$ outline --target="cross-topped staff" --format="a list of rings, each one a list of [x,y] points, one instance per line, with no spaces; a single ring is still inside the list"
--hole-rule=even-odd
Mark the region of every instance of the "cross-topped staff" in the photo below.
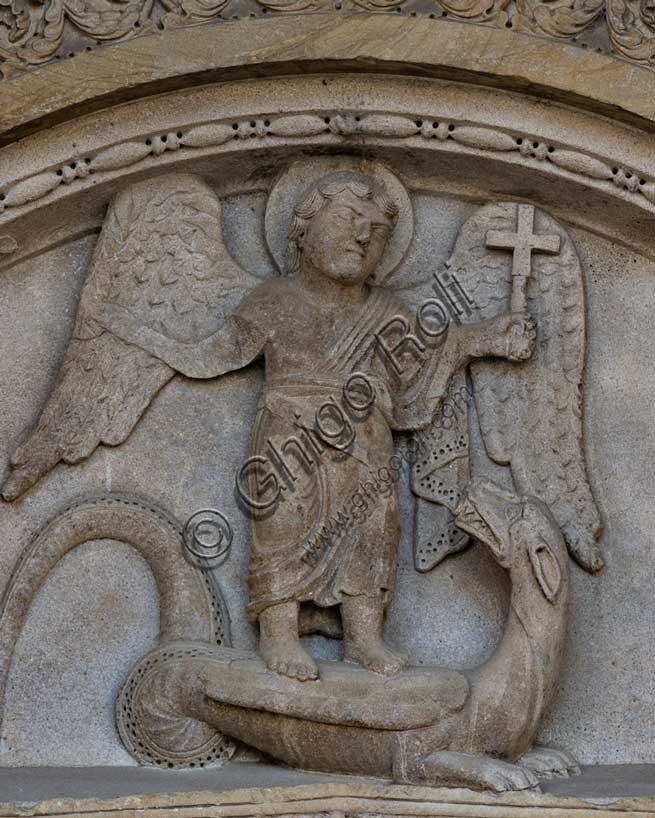
[[[511,305],[511,312],[525,312],[527,308],[527,284],[532,272],[531,265],[533,252],[555,254],[560,251],[561,240],[559,235],[539,235],[534,232],[534,220],[535,210],[532,205],[524,204],[518,204],[517,233],[493,230],[486,232],[486,246],[495,249],[512,249],[513,255]]]

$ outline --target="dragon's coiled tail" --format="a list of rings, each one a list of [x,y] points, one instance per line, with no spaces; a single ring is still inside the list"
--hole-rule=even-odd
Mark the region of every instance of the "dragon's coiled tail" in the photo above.
[[[135,497],[108,494],[78,501],[68,507],[42,529],[23,553],[10,579],[0,602],[0,718],[3,710],[5,690],[15,646],[36,593],[61,559],[78,546],[90,541],[104,539],[118,540],[133,546],[147,562],[154,576],[159,593],[160,611],[160,645],[173,641],[188,640],[216,645],[229,645],[229,625],[219,592],[208,575],[195,568],[184,559],[181,525],[151,502]]]

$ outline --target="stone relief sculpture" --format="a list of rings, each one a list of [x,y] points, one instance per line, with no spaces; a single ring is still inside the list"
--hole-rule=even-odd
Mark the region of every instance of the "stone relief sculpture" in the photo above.
[[[526,204],[486,204],[462,226],[448,268],[471,298],[465,320],[437,321],[440,302],[430,299],[413,312],[393,291],[391,273],[401,262],[412,235],[411,201],[396,176],[375,163],[315,159],[284,175],[269,196],[266,224],[269,245],[284,274],[260,280],[240,268],[224,248],[220,202],[203,180],[185,173],[150,179],[119,193],[109,208],[80,301],[74,332],[55,386],[33,431],[16,453],[1,492],[12,502],[61,461],[77,463],[100,446],[124,442],[156,394],[178,372],[190,378],[214,378],[264,357],[267,371],[248,459],[235,477],[238,496],[252,516],[248,614],[260,626],[258,655],[228,648],[227,619],[216,586],[182,557],[180,526],[139,499],[107,497],[69,509],[39,535],[15,570],[0,613],[3,678],[33,594],[62,554],[94,536],[117,537],[132,541],[150,563],[163,596],[161,647],[135,667],[117,702],[117,724],[125,746],[140,762],[171,766],[200,765],[231,757],[235,739],[296,767],[388,777],[400,781],[504,790],[537,787],[539,775],[575,773],[577,764],[565,752],[533,747],[541,716],[550,701],[560,666],[568,604],[568,550],[585,569],[596,572],[604,564],[596,543],[601,524],[586,477],[582,444],[580,390],[584,360],[584,299],[580,266],[571,238],[556,220]],[[412,667],[382,641],[385,610],[392,593],[400,524],[394,474],[399,470],[393,431],[410,432],[417,520],[416,567],[425,572],[475,538],[508,573],[512,593],[504,639],[490,660],[474,672]],[[492,475],[472,473],[469,461],[469,412],[447,427],[440,413],[450,390],[469,378]],[[306,631],[342,633],[345,662],[317,663],[299,641]],[[369,489],[376,501],[362,510],[353,497]],[[351,524],[332,532],[329,522],[345,513]],[[280,249],[281,235],[289,236],[285,260]]]
[[[516,14],[513,19],[513,25],[517,30],[536,33],[542,33],[555,38],[568,38],[576,35],[588,28],[602,15],[605,8],[604,0],[592,0],[594,2],[552,3],[542,0],[517,0],[517,7]]]
[[[63,57],[71,57],[94,50],[99,44],[123,41],[134,37],[155,34],[160,30],[207,23],[219,24],[226,19],[257,17],[269,12],[274,14],[319,12],[341,14],[365,11],[372,13],[405,12],[413,16],[446,17],[459,22],[469,22],[501,28],[507,27],[523,34],[544,35],[559,40],[571,40],[600,23],[599,30],[616,53],[640,64],[652,66],[654,38],[652,3],[647,0],[499,0],[490,3],[479,0],[434,0],[426,5],[410,0],[250,0],[236,4],[233,0],[83,0],[44,0],[35,4],[18,0],[0,0],[0,78],[10,78],[18,73]]]
[[[655,59],[655,10],[652,3],[647,0],[637,3],[632,0],[612,0],[608,2],[607,17],[610,38],[614,48],[624,57],[652,66]]]

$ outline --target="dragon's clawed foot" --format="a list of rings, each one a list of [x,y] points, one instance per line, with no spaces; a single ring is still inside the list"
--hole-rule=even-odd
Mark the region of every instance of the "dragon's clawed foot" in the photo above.
[[[536,774],[528,768],[486,756],[459,752],[442,751],[430,755],[420,761],[410,773],[410,780],[406,783],[424,783],[438,786],[461,787],[477,790],[488,790],[499,793],[519,790],[538,789],[539,780]]]
[[[518,763],[523,767],[530,770],[540,778],[567,777],[581,774],[581,770],[575,759],[567,752],[551,748],[541,747],[535,747],[521,758]]]

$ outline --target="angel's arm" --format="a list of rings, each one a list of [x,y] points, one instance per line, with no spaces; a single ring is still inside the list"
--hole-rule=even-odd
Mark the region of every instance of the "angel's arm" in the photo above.
[[[153,355],[187,377],[201,379],[212,378],[243,367],[255,360],[262,352],[267,340],[267,331],[252,313],[252,298],[246,298],[215,333],[200,341],[184,342],[171,338],[144,325],[128,310],[115,304],[98,302],[93,308],[92,317],[112,333],[129,343],[137,346]]]
[[[468,363],[478,358],[491,357],[499,357],[514,361],[523,361],[529,359],[533,352],[536,339],[536,323],[527,312],[507,312],[490,319],[471,324],[458,326],[457,329],[461,335],[461,346]]]
[[[434,347],[427,346],[421,364],[397,395],[395,413],[394,426],[397,430],[418,429],[426,427],[431,421],[435,411],[445,398],[452,377],[474,360],[487,357],[500,357],[515,361],[525,360],[531,356],[536,336],[535,324],[527,315],[507,313],[491,319],[467,325],[449,325],[438,346]]]
[[[534,322],[528,315],[521,313],[504,313],[494,318],[467,325],[451,325],[444,343],[427,366],[422,379],[424,384],[429,381],[427,396],[428,400],[439,400],[445,395],[451,377],[458,371],[477,359],[489,357],[498,357],[517,362],[527,360],[532,354],[536,338],[536,330]]]

